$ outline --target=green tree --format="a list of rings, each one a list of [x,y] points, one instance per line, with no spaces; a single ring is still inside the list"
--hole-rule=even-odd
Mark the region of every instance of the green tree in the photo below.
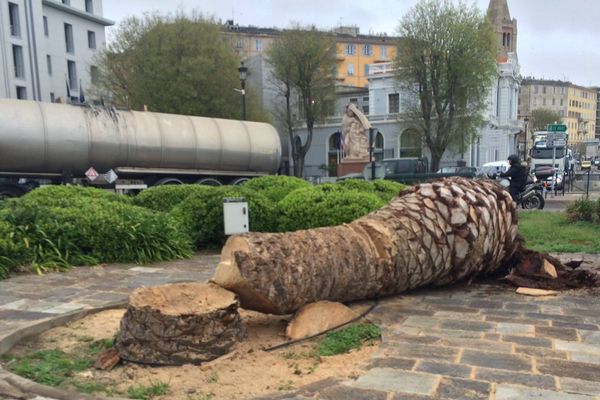
[[[398,29],[399,39],[396,59],[397,75],[400,86],[407,95],[403,104],[403,111],[413,122],[431,153],[431,170],[437,170],[442,156],[449,146],[458,149],[463,155],[467,145],[473,141],[484,120],[483,113],[487,105],[487,99],[493,79],[497,73],[495,58],[496,54],[495,36],[490,21],[474,6],[468,7],[461,1],[457,6],[448,0],[422,0],[402,19]]]
[[[561,122],[562,118],[558,113],[550,109],[539,108],[531,111],[529,118],[529,131],[537,131],[546,130],[548,124],[552,124],[556,122]]]
[[[131,16],[120,24],[111,43],[99,59],[100,77],[93,91],[96,97],[106,97],[114,104],[140,110],[145,104],[152,111],[225,118],[241,119],[241,98],[233,89],[240,86],[238,70],[239,58],[222,39],[219,26],[211,20],[195,15],[190,17],[180,14],[173,16],[163,16],[156,14],[148,14],[141,18]],[[249,92],[249,119],[263,119],[256,103]]]
[[[312,143],[314,123],[331,114],[335,101],[335,85],[336,51],[335,43],[332,37],[323,32],[318,31],[315,27],[304,28],[297,26],[283,32],[273,43],[267,53],[268,59],[273,68],[273,75],[284,101],[282,105],[283,109],[283,118],[289,137],[295,176],[302,177],[305,157]],[[302,121],[307,125],[307,135],[305,140],[294,134],[295,123],[292,110],[295,106],[299,106]]]

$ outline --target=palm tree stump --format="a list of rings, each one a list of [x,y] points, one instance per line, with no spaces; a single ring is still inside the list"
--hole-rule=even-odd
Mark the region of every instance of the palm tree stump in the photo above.
[[[408,188],[386,206],[349,224],[287,233],[249,233],[229,238],[222,250],[221,260],[211,281],[238,294],[243,308],[276,314],[292,313],[306,304],[321,300],[342,302],[380,297],[427,285],[446,285],[480,274],[493,272],[507,262],[520,247],[515,205],[508,192],[494,182],[487,180],[474,181],[456,177]]]
[[[136,289],[130,296],[127,310],[121,321],[120,328],[115,344],[121,358],[127,361],[156,365],[179,365],[187,363],[196,364],[214,359],[227,353],[232,345],[240,341],[245,333],[238,310],[239,302],[235,294],[213,284],[183,283]]]

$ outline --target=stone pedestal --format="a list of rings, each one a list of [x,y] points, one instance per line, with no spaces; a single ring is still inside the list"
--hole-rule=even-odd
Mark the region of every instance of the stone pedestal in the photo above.
[[[365,167],[369,162],[368,160],[343,160],[337,167],[337,176],[339,177],[344,176],[350,174],[358,173],[362,173]]]

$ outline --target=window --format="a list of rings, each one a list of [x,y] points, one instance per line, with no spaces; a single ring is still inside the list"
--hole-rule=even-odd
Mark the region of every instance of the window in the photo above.
[[[53,92],[50,93],[50,98],[51,102],[55,102],[56,98],[55,100],[55,93]]]
[[[27,92],[26,87],[21,86],[17,86],[16,89],[17,99],[26,100],[27,98]]]
[[[560,99],[560,106],[563,106],[564,104],[564,99]]]
[[[393,94],[389,94],[388,97],[388,113],[392,114],[393,113],[399,113],[399,96],[398,92]]]
[[[239,49],[243,48],[243,43],[241,39],[237,39],[236,44],[236,48]]]
[[[71,24],[64,23],[64,28],[65,38],[66,52],[69,53],[74,53],[74,52],[73,29]]]
[[[362,108],[363,113],[366,115],[368,115],[370,110],[369,111],[369,106],[368,101],[367,103],[363,103]]]
[[[365,64],[364,67],[364,75],[366,78],[369,74],[369,69],[370,65],[369,64]]]
[[[85,0],[85,9],[87,13],[93,13],[93,0]]]
[[[380,47],[380,60],[387,60],[387,46],[383,45],[381,46]]]
[[[356,53],[356,48],[355,44],[346,44],[345,50],[345,54],[348,55],[355,55]]]
[[[49,55],[46,56],[47,60],[47,67],[48,75],[51,76],[52,74],[52,63],[51,56]]]
[[[25,78],[25,72],[23,54],[23,50],[21,46],[14,45],[12,46],[13,56],[13,63],[14,67],[15,77],[23,79]]]
[[[88,40],[88,45],[89,49],[96,49],[96,38],[95,33],[96,32],[90,31],[87,32]]]
[[[48,20],[47,16],[43,16],[43,24],[44,34],[47,38],[49,35]]]
[[[556,105],[556,100],[554,97],[552,100],[552,104],[553,106]]]
[[[74,61],[67,61],[68,82],[69,84],[70,90],[77,90],[77,78],[76,65]]]
[[[262,40],[260,39],[256,39],[255,43],[255,47],[257,52],[261,52],[262,50]]]
[[[19,14],[18,5],[10,2],[8,4],[9,10],[9,14],[10,32],[12,36],[16,36],[18,37],[21,35],[20,26]]]
[[[97,66],[92,66],[90,67],[90,71],[91,83],[93,84],[97,84],[99,80],[99,70]]]
[[[365,44],[363,47],[363,55],[368,56],[372,56],[373,52],[372,46],[369,44]]]
[[[347,66],[347,72],[348,76],[354,76],[354,64],[350,63]]]
[[[543,98],[542,102],[543,100],[543,106],[546,106],[546,98]]]
[[[544,85],[542,88],[542,93],[545,94],[546,94],[546,88]]]

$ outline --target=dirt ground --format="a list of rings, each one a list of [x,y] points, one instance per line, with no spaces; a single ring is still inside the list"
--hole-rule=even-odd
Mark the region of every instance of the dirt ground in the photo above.
[[[220,358],[198,366],[186,365],[179,367],[151,367],[125,363],[108,372],[91,369],[77,374],[76,379],[81,382],[105,385],[108,394],[127,396],[127,389],[133,386],[165,383],[169,384],[169,393],[157,399],[213,400],[222,399],[245,399],[264,394],[294,389],[328,377],[356,378],[368,362],[377,345],[364,346],[361,350],[338,356],[321,357],[315,352],[319,339],[269,352],[261,350],[286,341],[284,331],[290,317],[268,315],[240,310],[247,334],[245,340],[235,346],[232,352]],[[120,320],[125,310],[120,309],[101,312],[82,319],[67,326],[55,328],[16,347],[11,353],[19,356],[40,350],[60,349],[67,353],[77,352],[83,342],[113,338],[118,329]]]

